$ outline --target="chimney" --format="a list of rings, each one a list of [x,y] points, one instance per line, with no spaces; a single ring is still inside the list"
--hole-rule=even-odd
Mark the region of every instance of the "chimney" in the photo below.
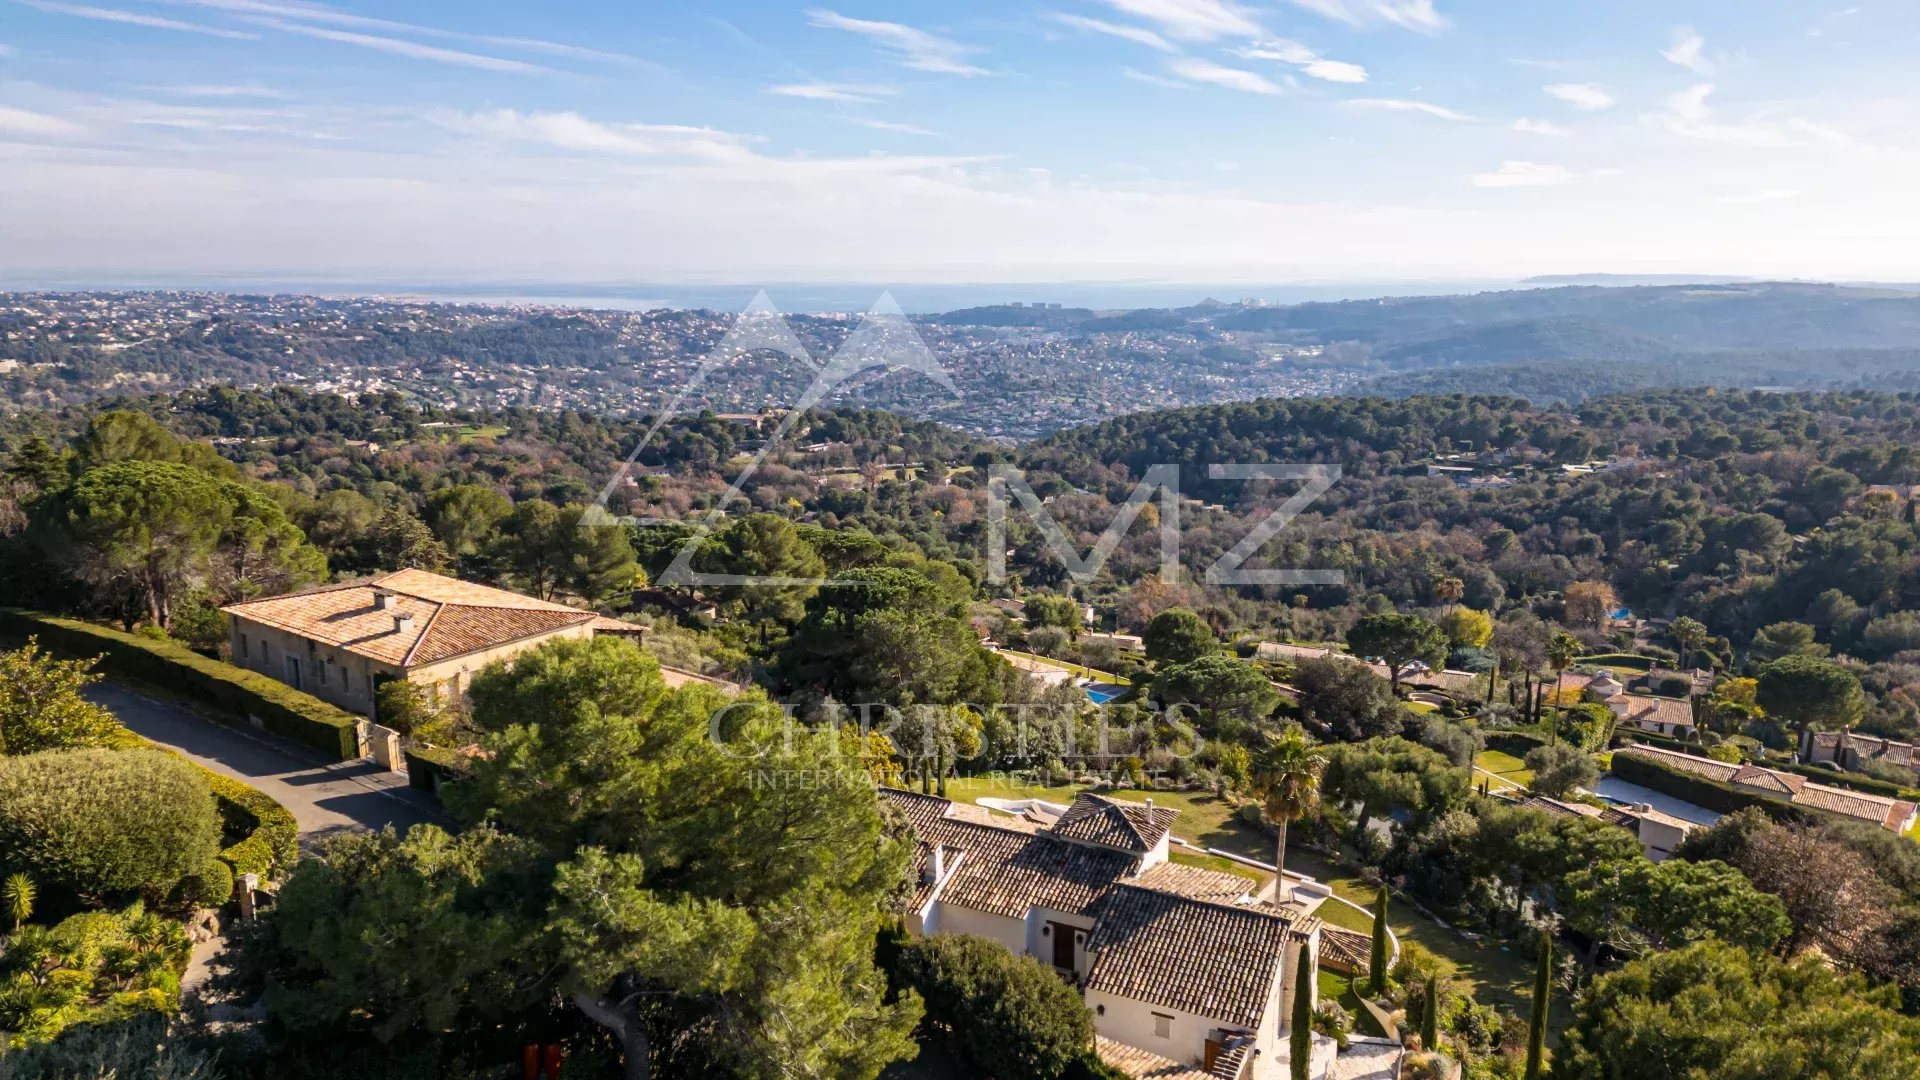
[[[412,631],[414,619],[411,614],[403,613],[394,615],[393,621],[395,634],[407,634]]]
[[[937,884],[945,877],[945,863],[944,844],[937,843],[933,848],[929,868],[931,876],[927,884]]]
[[[1145,798],[1144,803],[1148,815],[1151,816],[1154,810],[1154,801],[1150,796]]]
[[[375,610],[386,610],[391,609],[395,594],[384,590],[375,590],[373,601]]]

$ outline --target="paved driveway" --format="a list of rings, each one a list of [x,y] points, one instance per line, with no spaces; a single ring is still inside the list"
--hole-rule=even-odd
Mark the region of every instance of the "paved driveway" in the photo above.
[[[313,752],[260,733],[231,728],[203,718],[180,706],[150,698],[110,682],[91,686],[86,695],[111,710],[125,726],[149,740],[167,746],[210,770],[243,780],[287,806],[298,822],[302,849],[313,850],[323,837],[351,828],[376,829],[390,825],[401,831],[420,823],[448,823],[431,798],[409,788],[404,775],[387,772],[369,761],[326,763]]]

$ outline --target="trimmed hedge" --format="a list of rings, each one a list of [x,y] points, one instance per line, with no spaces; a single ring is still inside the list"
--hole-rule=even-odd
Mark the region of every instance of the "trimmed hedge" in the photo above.
[[[1548,738],[1533,732],[1517,730],[1498,730],[1485,733],[1484,744],[1487,749],[1499,751],[1522,759],[1531,750],[1548,744]]]
[[[1610,746],[1617,748],[1642,743],[1686,753],[1695,756],[1705,756],[1699,752],[1706,749],[1700,745],[1665,736],[1658,735],[1635,728],[1627,730],[1616,730],[1610,740]]]
[[[259,673],[208,658],[174,642],[150,639],[77,620],[14,609],[0,609],[0,635],[37,638],[48,649],[73,655],[100,655],[99,669],[179,691],[200,700],[233,723],[243,724],[255,718],[266,731],[309,747],[338,760],[355,760],[359,755],[354,715]]]
[[[1735,813],[1748,807],[1757,807],[1780,821],[1811,821],[1816,813],[1767,796],[1748,792],[1639,756],[1617,752],[1612,756],[1611,773],[1623,780],[1643,786],[1723,814]]]
[[[1581,657],[1573,661],[1577,665],[1606,667],[1628,669],[1643,672],[1649,671],[1658,662],[1655,658],[1636,654],[1618,653],[1610,653]]]
[[[410,786],[433,793],[437,795],[442,785],[456,781],[462,777],[464,769],[459,755],[449,749],[420,746],[404,750],[403,755],[407,765]]]
[[[298,825],[292,813],[271,797],[238,780],[203,769],[215,797],[217,806],[229,835],[245,832],[244,838],[220,850],[219,858],[233,870],[235,876],[253,872],[265,881],[291,869],[298,858]]]

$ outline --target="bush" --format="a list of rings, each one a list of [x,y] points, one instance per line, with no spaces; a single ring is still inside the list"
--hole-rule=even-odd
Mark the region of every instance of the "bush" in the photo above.
[[[200,772],[183,760],[161,751],[85,749],[47,752],[0,761],[0,863],[31,872],[39,882],[95,897],[137,892],[160,895],[216,857],[220,835],[214,800]]]
[[[996,942],[976,937],[940,934],[911,941],[899,952],[900,983],[919,992],[926,1004],[926,1020],[950,1030],[980,1071],[1002,1080],[1056,1080],[1092,1051],[1093,1033],[1092,1017],[1078,991],[1032,957],[1014,955]]]
[[[407,765],[410,786],[438,794],[444,784],[459,780],[466,771],[461,756],[450,749],[422,746],[416,746],[402,751]]]
[[[214,1080],[221,1075],[215,1054],[197,1044],[183,1027],[177,1029],[169,1018],[150,1011],[119,1022],[83,1023],[67,1029],[53,1041],[0,1054],[0,1080],[44,1080],[57,1077],[63,1080]]]
[[[215,857],[200,869],[182,878],[170,896],[180,906],[201,907],[221,907],[232,897],[235,885],[235,877],[229,865],[221,859]]]
[[[1582,657],[1574,662],[1579,665],[1631,670],[1643,672],[1649,671],[1656,664],[1656,658],[1651,656],[1625,653],[1609,653]]]
[[[1566,794],[1576,787],[1591,787],[1598,779],[1598,767],[1590,755],[1574,747],[1562,744],[1536,748],[1528,753],[1524,760],[1527,769],[1533,773],[1530,790],[1549,797],[1558,797]]]
[[[242,724],[255,717],[268,732],[305,745],[341,761],[359,757],[354,715],[268,677],[208,658],[174,642],[151,640],[80,621],[13,609],[0,609],[0,635],[24,637],[36,634],[47,648],[71,655],[100,656],[100,670],[180,691],[205,703],[229,721]]]
[[[292,813],[271,797],[239,780],[202,770],[214,795],[226,837],[240,837],[220,851],[220,858],[228,864],[234,877],[252,872],[265,880],[291,869],[298,858],[298,824]]]
[[[1484,743],[1487,749],[1494,750],[1524,759],[1526,755],[1534,749],[1549,744],[1545,736],[1528,731],[1492,731],[1485,735]]]

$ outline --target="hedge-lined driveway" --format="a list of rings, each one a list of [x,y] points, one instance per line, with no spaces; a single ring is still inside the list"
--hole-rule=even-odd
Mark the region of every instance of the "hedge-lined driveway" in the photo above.
[[[409,788],[404,777],[384,770],[371,762],[322,762],[316,753],[275,738],[222,726],[177,705],[156,700],[111,683],[100,683],[88,689],[87,696],[111,710],[126,727],[147,739],[173,749],[210,770],[241,779],[284,805],[298,821],[302,848],[311,850],[320,838],[348,828],[377,829],[390,824],[402,832],[414,824],[446,822],[429,797]]]

